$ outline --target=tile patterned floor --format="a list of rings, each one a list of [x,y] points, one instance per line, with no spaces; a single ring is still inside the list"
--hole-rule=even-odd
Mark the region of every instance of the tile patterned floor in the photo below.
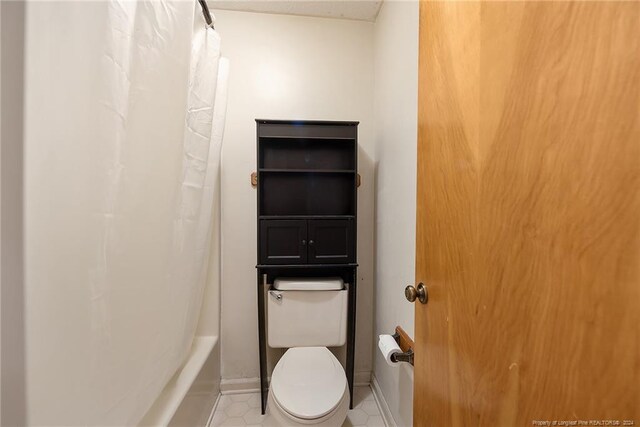
[[[267,415],[260,415],[260,397],[259,393],[248,393],[244,394],[234,394],[221,396],[212,420],[211,427],[243,426],[252,427],[262,426]],[[369,386],[354,387],[354,409],[349,411],[346,419],[342,427],[385,427],[384,422],[371,390]]]

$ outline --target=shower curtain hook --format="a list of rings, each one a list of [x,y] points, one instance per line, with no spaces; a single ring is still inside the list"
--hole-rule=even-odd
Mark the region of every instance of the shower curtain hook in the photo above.
[[[204,17],[207,25],[205,26],[215,29],[214,24],[214,19],[212,19],[212,16],[207,5],[206,0],[198,0],[198,1],[201,6]]]

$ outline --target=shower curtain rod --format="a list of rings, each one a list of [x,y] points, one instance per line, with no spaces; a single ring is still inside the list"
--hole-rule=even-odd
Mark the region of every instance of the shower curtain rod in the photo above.
[[[212,27],[210,28],[215,29],[213,23],[209,9],[207,4],[205,0],[198,0],[201,6],[204,17],[207,24],[207,26]]]

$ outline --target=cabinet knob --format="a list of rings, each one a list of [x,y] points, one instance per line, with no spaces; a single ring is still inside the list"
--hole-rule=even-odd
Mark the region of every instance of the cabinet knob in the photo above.
[[[314,244],[314,240],[310,240],[309,243],[310,246],[313,246]]]
[[[410,302],[414,302],[417,298],[422,304],[426,304],[428,300],[428,292],[426,288],[423,283],[419,283],[417,288],[409,284],[405,289],[405,298]]]
[[[302,245],[305,246],[306,244],[306,240],[303,239],[302,241]]]

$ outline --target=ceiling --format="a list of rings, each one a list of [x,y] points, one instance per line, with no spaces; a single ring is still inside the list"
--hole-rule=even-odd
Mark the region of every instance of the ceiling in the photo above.
[[[374,22],[382,3],[382,0],[284,0],[277,1],[271,0],[209,0],[208,2],[211,8],[216,9],[281,14],[310,16],[332,18],[359,20]]]

